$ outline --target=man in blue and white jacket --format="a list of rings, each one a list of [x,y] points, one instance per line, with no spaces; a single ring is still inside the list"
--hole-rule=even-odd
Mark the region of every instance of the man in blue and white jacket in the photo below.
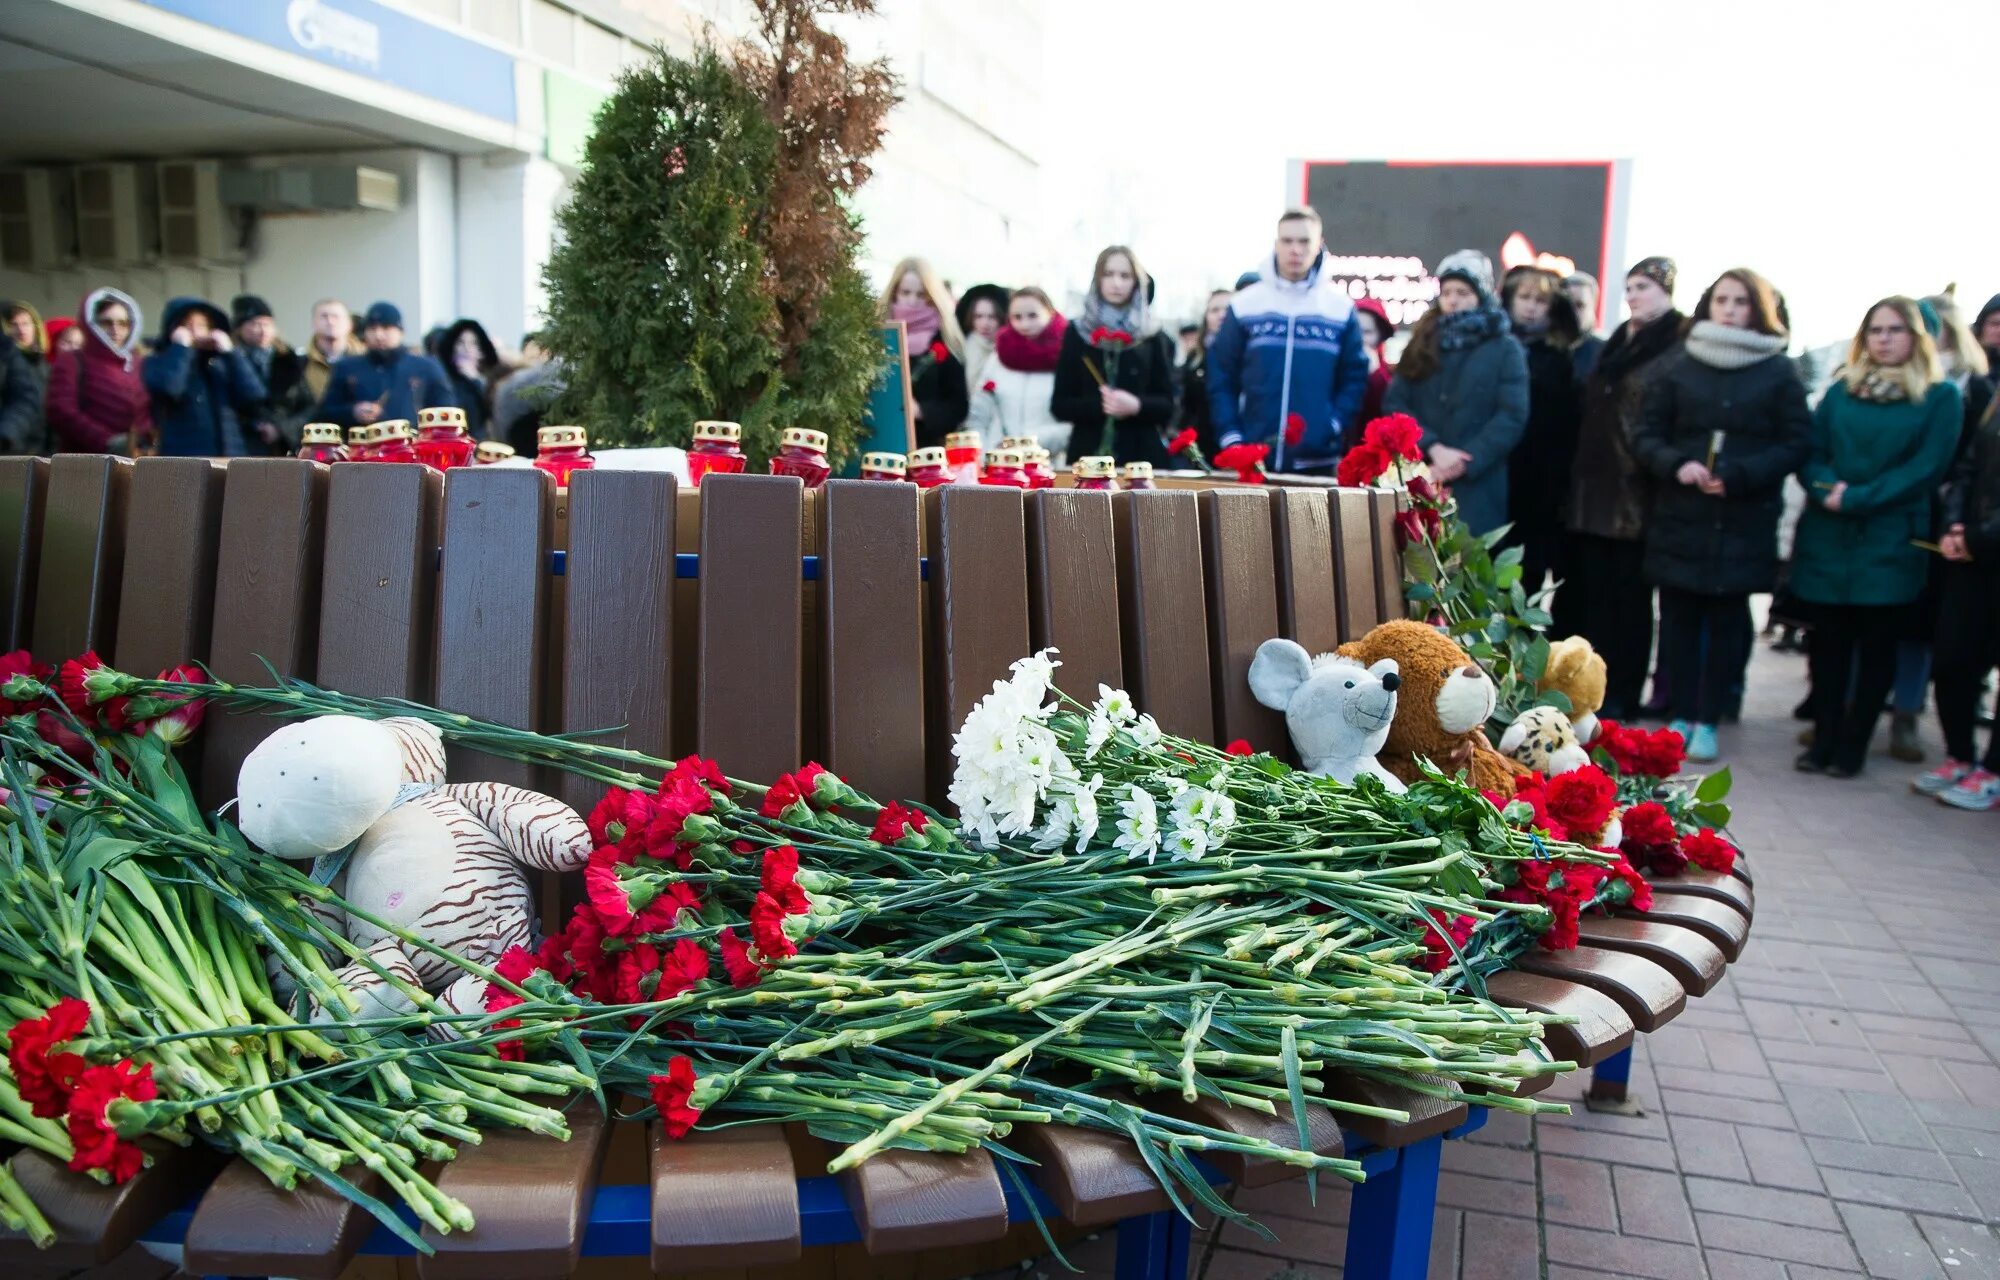
[[[1275,471],[1314,471],[1332,468],[1340,460],[1342,429],[1359,409],[1370,370],[1362,330],[1352,300],[1327,275],[1320,217],[1311,208],[1294,208],[1280,218],[1273,256],[1259,279],[1237,292],[1208,352],[1207,388],[1217,441],[1223,448],[1240,442],[1270,444],[1269,468]],[[1288,440],[1287,423],[1297,423]]]

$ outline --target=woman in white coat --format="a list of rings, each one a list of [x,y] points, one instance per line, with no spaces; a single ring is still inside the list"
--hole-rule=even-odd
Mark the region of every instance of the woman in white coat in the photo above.
[[[985,363],[971,398],[968,426],[980,433],[984,447],[994,448],[1002,438],[1032,436],[1058,460],[1070,441],[1071,426],[1054,418],[1050,408],[1056,368],[1067,323],[1041,289],[1031,286],[1016,290],[1009,298],[1006,323],[994,336],[994,352]]]

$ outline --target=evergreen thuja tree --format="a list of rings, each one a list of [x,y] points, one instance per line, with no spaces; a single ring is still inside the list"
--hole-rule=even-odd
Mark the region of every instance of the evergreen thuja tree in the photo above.
[[[713,48],[703,48],[690,61],[657,50],[651,62],[627,72],[600,111],[571,200],[558,217],[560,240],[545,269],[548,303],[547,346],[566,363],[568,388],[556,411],[587,427],[594,441],[628,445],[689,443],[693,421],[721,417],[744,423],[747,449],[760,457],[774,451],[777,403],[772,395],[781,361],[777,319],[758,222],[776,162],[776,133],[758,96]]]

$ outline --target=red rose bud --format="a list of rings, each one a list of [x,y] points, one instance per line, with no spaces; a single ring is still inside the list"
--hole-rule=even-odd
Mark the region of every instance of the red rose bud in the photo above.
[[[996,391],[997,383],[993,380],[989,379],[983,383],[982,390],[987,393],[992,393]]]
[[[941,341],[934,341],[930,347],[930,354],[935,361],[942,363],[950,354],[948,346]]]
[[[1284,439],[1287,446],[1295,446],[1301,443],[1304,437],[1306,429],[1306,423],[1304,417],[1297,413],[1289,413],[1286,419],[1284,433]]]
[[[1230,742],[1225,748],[1225,752],[1231,756],[1248,757],[1254,754],[1254,750],[1248,740],[1239,738]]]

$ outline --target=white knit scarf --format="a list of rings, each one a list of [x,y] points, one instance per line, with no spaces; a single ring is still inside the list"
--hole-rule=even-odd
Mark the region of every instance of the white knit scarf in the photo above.
[[[1694,323],[1686,338],[1685,346],[1689,356],[1702,363],[1718,369],[1733,370],[1747,367],[1785,351],[1788,339],[1781,335],[1768,335],[1754,330],[1737,328],[1705,320]]]

